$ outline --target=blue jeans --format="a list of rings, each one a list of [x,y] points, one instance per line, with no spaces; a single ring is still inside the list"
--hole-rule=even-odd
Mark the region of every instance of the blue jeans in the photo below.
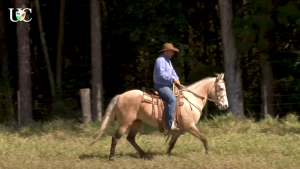
[[[176,105],[176,98],[172,91],[172,86],[165,86],[157,84],[154,84],[154,88],[159,94],[162,98],[162,99],[168,103],[166,108],[165,109],[165,120],[166,126],[169,130],[171,127],[174,116],[174,112]]]

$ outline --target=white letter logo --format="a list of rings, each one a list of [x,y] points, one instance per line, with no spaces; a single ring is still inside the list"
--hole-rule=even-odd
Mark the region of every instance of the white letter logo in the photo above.
[[[10,11],[10,19],[12,22],[16,22],[20,21],[29,22],[33,19],[31,17],[29,20],[25,20],[26,14],[25,10],[27,10],[31,13],[32,13],[32,9],[31,8],[27,8],[21,9],[23,8],[18,8],[17,7],[18,11],[16,11],[16,16],[17,20],[13,20],[13,16],[12,18],[13,13],[14,12],[12,12],[14,8],[8,8]]]

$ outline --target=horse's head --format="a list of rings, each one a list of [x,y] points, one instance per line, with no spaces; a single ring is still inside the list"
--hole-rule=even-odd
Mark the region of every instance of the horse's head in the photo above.
[[[222,74],[217,74],[217,75],[216,79],[212,88],[210,89],[209,94],[212,100],[214,100],[215,103],[220,110],[224,110],[228,108],[229,105],[228,102],[226,90],[224,79],[224,73],[220,73]]]

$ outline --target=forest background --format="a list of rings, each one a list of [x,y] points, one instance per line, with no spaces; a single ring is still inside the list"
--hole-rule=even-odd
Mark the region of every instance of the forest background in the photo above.
[[[0,81],[0,122],[7,122],[16,121],[18,114],[18,91],[20,91],[20,106],[24,126],[32,120],[41,121],[52,119],[56,117],[82,121],[81,108],[79,90],[83,88],[91,88],[93,118],[97,118],[97,90],[100,94],[102,114],[112,97],[131,89],[153,88],[152,76],[155,60],[159,56],[158,52],[166,41],[172,43],[181,50],[171,59],[182,84],[187,85],[216,73],[225,72],[228,97],[231,108],[226,111],[220,111],[210,102],[204,110],[205,116],[223,114],[229,111],[236,115],[243,115],[259,120],[268,114],[274,117],[283,117],[290,113],[300,114],[300,71],[299,67],[300,59],[299,54],[300,13],[299,8],[300,2],[295,0],[275,0],[221,1],[195,0],[187,1],[169,0],[165,1],[143,0],[118,0],[108,1],[104,0],[82,1],[54,0],[50,1],[42,0],[6,0],[0,2],[0,47],[1,76]],[[27,13],[27,17],[33,18],[30,22],[11,22],[8,8],[27,7],[32,9],[32,13]]]

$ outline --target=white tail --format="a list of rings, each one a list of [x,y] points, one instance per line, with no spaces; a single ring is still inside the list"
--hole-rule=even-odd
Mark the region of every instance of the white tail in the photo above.
[[[112,111],[118,100],[120,95],[116,95],[111,101],[108,106],[106,110],[104,119],[101,125],[101,127],[98,133],[98,135],[96,139],[91,143],[90,144],[89,146],[91,146],[99,140],[102,135],[104,131],[108,125],[112,120],[115,116],[115,112],[113,111]],[[97,135],[96,133],[94,136]]]

